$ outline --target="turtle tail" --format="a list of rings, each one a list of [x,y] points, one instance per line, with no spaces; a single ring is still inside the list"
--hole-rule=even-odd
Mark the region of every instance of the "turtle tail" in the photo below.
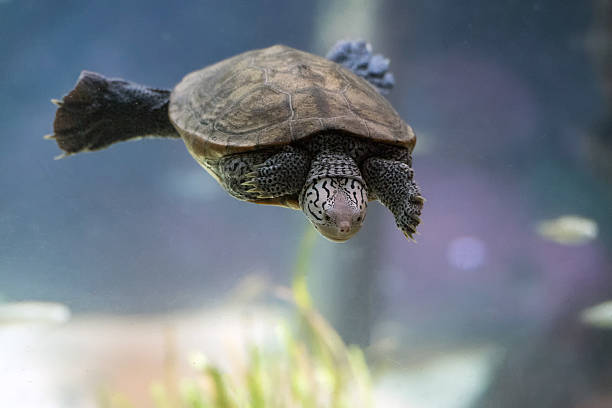
[[[64,153],[60,158],[79,152],[103,149],[116,142],[145,137],[167,137],[176,138],[180,137],[168,118],[168,108],[170,91],[150,88],[120,79],[108,78],[93,72],[83,71],[80,76],[73,90],[60,100],[52,100],[58,107],[53,125],[54,133],[45,137],[55,140]]]

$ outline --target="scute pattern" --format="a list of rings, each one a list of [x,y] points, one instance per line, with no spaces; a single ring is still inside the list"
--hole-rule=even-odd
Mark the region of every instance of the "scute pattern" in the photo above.
[[[325,130],[340,130],[378,142],[400,145],[411,150],[415,142],[414,133],[385,99],[366,81],[339,65],[323,58],[284,46],[278,45],[269,48],[247,52],[187,75],[172,93],[169,110],[170,118],[181,134],[191,154],[199,161],[218,158],[229,154],[290,144]]]
[[[237,135],[254,133],[269,126],[269,116],[277,117],[279,121],[283,122],[291,118],[292,112],[288,103],[289,95],[277,91],[271,88],[262,86],[254,90],[250,93],[246,95],[231,108],[219,117],[215,122],[214,129],[220,132]]]

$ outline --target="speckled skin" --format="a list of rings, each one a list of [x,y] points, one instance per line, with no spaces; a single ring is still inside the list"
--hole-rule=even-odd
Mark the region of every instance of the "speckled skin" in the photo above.
[[[340,241],[346,240],[361,227],[368,201],[377,199],[390,209],[404,234],[411,238],[418,224],[423,200],[412,178],[411,154],[416,142],[416,135],[381,94],[393,86],[393,76],[388,71],[389,61],[380,55],[373,55],[366,42],[339,42],[326,59],[281,45],[247,52],[189,74],[172,91],[150,88],[127,81],[84,71],[72,91],[60,100],[52,100],[58,107],[54,123],[54,133],[46,137],[55,140],[66,156],[81,152],[103,149],[117,142],[148,137],[182,138],[190,154],[234,197],[255,203],[277,205],[303,210],[315,227],[326,237]]]
[[[380,157],[372,157],[365,161],[363,167],[364,177],[367,181],[370,191],[378,197],[379,201],[393,213],[397,225],[407,238],[412,238],[420,221],[420,215],[424,200],[420,195],[420,191],[413,179],[413,171],[408,162]]]
[[[416,231],[423,202],[417,185],[413,180],[410,151],[406,148],[371,142],[365,139],[341,133],[323,133],[306,140],[277,150],[273,149],[248,153],[242,153],[226,156],[218,160],[210,160],[206,164],[218,177],[221,184],[235,198],[248,201],[256,201],[262,199],[286,197],[288,201],[298,201],[301,208],[310,216],[304,194],[306,186],[323,178],[331,178],[342,184],[350,185],[350,180],[356,180],[364,186],[369,200],[379,199],[393,214],[398,226],[406,236],[411,238]]]

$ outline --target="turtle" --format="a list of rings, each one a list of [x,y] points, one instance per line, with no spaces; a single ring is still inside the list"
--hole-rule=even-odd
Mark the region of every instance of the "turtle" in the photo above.
[[[359,231],[365,219],[368,201],[378,200],[391,211],[399,228],[407,238],[414,239],[424,201],[413,175],[411,154],[417,141],[414,131],[399,115],[383,95],[394,83],[387,58],[371,53],[371,46],[363,41],[342,41],[337,44],[325,58],[283,45],[248,51],[188,74],[171,90],[153,88],[87,71],[82,72],[74,88],[60,100],[51,100],[58,106],[53,125],[54,133],[45,137],[55,140],[65,157],[76,153],[103,149],[117,142],[146,137],[181,138],[192,156],[231,196],[248,202],[281,206],[302,211],[313,226],[326,238],[335,242],[346,241]]]

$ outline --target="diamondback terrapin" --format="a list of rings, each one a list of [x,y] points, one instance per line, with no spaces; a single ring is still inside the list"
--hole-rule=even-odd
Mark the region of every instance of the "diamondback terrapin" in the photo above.
[[[372,55],[370,47],[363,42],[340,42],[330,53],[327,59],[281,45],[243,53],[189,74],[172,91],[150,88],[119,79],[112,79],[83,70],[74,89],[61,100],[53,100],[58,106],[52,136],[66,155],[105,148],[116,142],[150,136],[182,139],[193,158],[213,176],[225,190],[235,198],[260,204],[271,204],[302,210],[317,230],[331,241],[346,241],[359,230],[365,218],[368,201],[377,199],[392,212],[399,228],[410,238],[416,232],[423,201],[413,177],[411,153],[416,141],[416,136],[380,92],[392,87],[393,78],[387,70],[389,61],[378,55]]]

